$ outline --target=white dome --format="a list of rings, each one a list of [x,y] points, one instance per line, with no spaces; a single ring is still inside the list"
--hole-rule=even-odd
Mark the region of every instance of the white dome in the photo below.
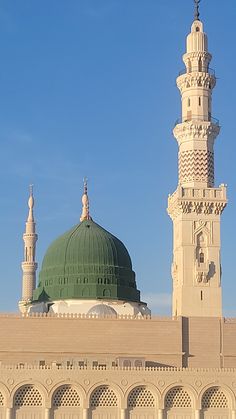
[[[110,306],[103,304],[99,304],[90,308],[87,314],[90,315],[95,315],[99,317],[103,317],[108,316],[113,317],[117,317],[117,312]]]

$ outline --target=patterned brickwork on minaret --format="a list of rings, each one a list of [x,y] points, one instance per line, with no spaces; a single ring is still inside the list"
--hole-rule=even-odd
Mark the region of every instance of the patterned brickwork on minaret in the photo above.
[[[26,223],[26,227],[25,232],[23,235],[24,245],[24,260],[22,263],[23,278],[22,279],[22,299],[19,303],[19,307],[22,312],[26,311],[25,310],[25,306],[31,302],[33,294],[36,284],[36,277],[37,263],[35,262],[36,244],[37,240],[36,227],[33,210],[34,204],[34,199],[32,185],[30,188],[30,194],[28,202],[29,211],[28,216]]]
[[[173,262],[172,266],[173,288],[173,315],[190,316],[222,316],[221,289],[220,234],[220,216],[227,202],[226,197],[226,188],[223,184],[218,188],[214,188],[214,142],[220,131],[219,121],[212,117],[212,92],[216,82],[215,72],[209,66],[212,57],[208,50],[208,41],[207,36],[203,31],[203,25],[199,18],[198,8],[190,33],[187,38],[187,50],[183,57],[185,68],[177,78],[177,85],[181,93],[182,107],[182,114],[173,131],[179,147],[178,156],[179,175],[177,191],[168,199],[168,212],[173,221]]]

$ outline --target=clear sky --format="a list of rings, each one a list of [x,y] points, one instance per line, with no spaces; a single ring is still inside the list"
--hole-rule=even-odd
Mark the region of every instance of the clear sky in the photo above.
[[[52,240],[78,222],[81,210],[82,178],[89,177],[89,192],[93,219],[121,239],[129,250],[143,299],[151,299],[154,312],[161,314],[170,314],[172,239],[172,224],[166,212],[167,196],[175,190],[177,183],[177,144],[172,135],[172,128],[176,119],[180,116],[180,96],[175,84],[175,78],[183,66],[181,57],[185,49],[185,39],[193,19],[193,0],[31,0],[0,0],[0,122],[1,238],[0,242],[1,276],[0,311],[16,311],[21,292],[21,262],[23,255],[22,235],[27,214],[28,184],[33,183],[35,188],[37,228],[38,235],[37,258],[40,265],[45,251]],[[215,147],[216,184],[228,183],[229,204],[222,217],[222,249],[224,312],[226,316],[236,316],[235,296],[236,292],[235,256],[236,218],[236,143],[235,127],[236,109],[235,54],[236,32],[236,0],[201,0],[201,17],[209,37],[209,48],[214,57],[211,66],[216,70],[217,80],[213,101],[213,116],[220,119],[222,130]]]

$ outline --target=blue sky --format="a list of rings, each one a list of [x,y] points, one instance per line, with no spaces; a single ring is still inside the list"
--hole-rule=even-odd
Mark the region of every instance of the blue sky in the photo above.
[[[175,190],[177,183],[177,145],[172,135],[172,128],[176,119],[180,116],[180,97],[174,80],[183,66],[181,58],[185,48],[185,38],[190,29],[193,17],[193,1],[189,0],[32,0],[16,1],[0,0],[0,131],[1,227],[1,282],[0,311],[15,311],[21,291],[21,262],[23,254],[22,236],[27,212],[28,184],[33,183],[35,188],[37,228],[38,234],[37,259],[40,264],[45,251],[52,240],[78,222],[81,210],[82,178],[88,176],[92,216],[94,220],[120,238],[126,245],[131,255],[138,284],[144,299],[151,298],[154,311],[160,314],[170,314],[172,239],[172,224],[166,212],[167,196]],[[235,297],[236,290],[235,259],[236,216],[235,129],[236,96],[235,73],[236,9],[235,0],[201,0],[201,17],[209,37],[209,48],[214,57],[211,66],[215,69],[218,80],[214,91],[213,116],[220,119],[222,130],[215,147],[216,184],[228,183],[229,204],[222,218],[222,251],[224,303],[224,313],[228,316],[236,316]]]

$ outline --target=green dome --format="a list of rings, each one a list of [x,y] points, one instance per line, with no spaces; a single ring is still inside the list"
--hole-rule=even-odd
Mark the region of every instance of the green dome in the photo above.
[[[54,241],[48,249],[43,260],[42,267],[39,277],[39,283],[37,288],[34,292],[33,301],[49,301],[61,299],[109,299],[126,300],[140,302],[140,292],[136,289],[135,274],[132,269],[132,265],[130,257],[127,250],[121,241],[91,220],[85,220],[80,223]]]

